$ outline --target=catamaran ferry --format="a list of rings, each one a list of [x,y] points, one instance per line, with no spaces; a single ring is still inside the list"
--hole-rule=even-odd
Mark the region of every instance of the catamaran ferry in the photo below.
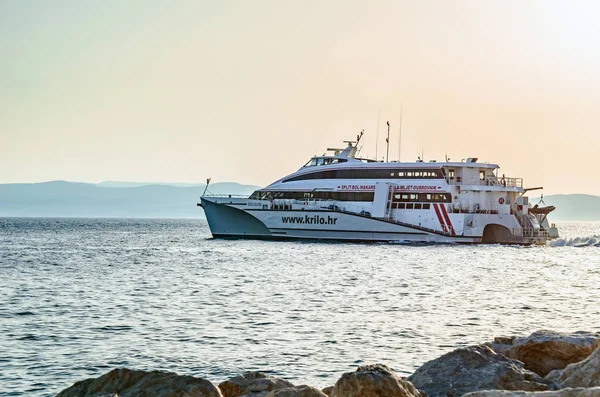
[[[204,209],[212,235],[217,238],[292,239],[338,240],[348,241],[496,243],[505,244],[543,244],[549,239],[559,237],[555,224],[550,225],[547,216],[555,207],[532,206],[525,192],[542,188],[524,188],[522,178],[499,176],[499,165],[480,162],[475,157],[458,162],[425,162],[420,159],[416,162],[385,162],[355,157],[362,132],[355,141],[344,141],[348,145],[343,149],[327,149],[333,154],[314,157],[295,173],[288,175],[257,191],[248,197],[203,195],[198,205]]]

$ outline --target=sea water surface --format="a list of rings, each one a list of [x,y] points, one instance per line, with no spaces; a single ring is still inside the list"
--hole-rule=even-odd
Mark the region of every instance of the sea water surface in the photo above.
[[[0,395],[52,396],[79,380],[98,376],[114,368],[159,369],[206,378],[216,384],[243,371],[261,370],[297,383],[322,387],[331,385],[343,374],[364,363],[384,363],[405,376],[427,361],[461,346],[488,341],[499,335],[525,335],[542,328],[567,331],[600,329],[600,224],[558,224],[563,237],[545,247],[321,243],[211,239],[205,220],[33,219],[0,218]]]

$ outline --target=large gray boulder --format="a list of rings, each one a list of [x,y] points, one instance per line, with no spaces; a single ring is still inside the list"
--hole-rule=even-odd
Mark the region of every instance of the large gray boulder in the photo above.
[[[519,338],[515,337],[509,338],[496,338],[493,343],[488,344],[493,350],[506,356],[523,362],[525,368],[545,377],[550,371],[564,368],[568,365],[583,360],[600,346],[600,334],[588,332],[561,333],[553,331],[541,330],[534,333],[527,337]]]
[[[415,387],[425,392],[431,397],[459,396],[472,391],[497,389],[509,390],[541,391],[556,387],[553,383],[542,378],[533,372],[523,369],[522,363],[495,352],[485,345],[477,345],[458,349],[426,363],[415,371],[408,379]]]
[[[237,397],[241,396],[258,397],[266,397],[271,391],[284,388],[290,388],[295,386],[291,383],[282,379],[273,377],[260,372],[248,372],[241,375],[231,378],[228,380],[220,383],[218,387],[224,397]]]
[[[278,389],[270,392],[267,397],[328,397],[321,390],[304,385],[294,387]]]
[[[373,365],[359,366],[355,372],[345,373],[336,383],[331,391],[331,397],[426,397],[426,395],[418,390],[409,382],[397,376],[391,369],[384,365],[378,364]]]
[[[575,388],[578,387],[595,387],[600,386],[600,348],[597,348],[592,354],[582,361],[568,365],[564,370],[555,370],[549,373],[546,378],[559,384],[563,387]]]
[[[111,397],[115,396],[122,397],[178,397],[182,396],[191,397],[221,397],[219,390],[207,380],[163,371],[137,371],[123,368],[113,370],[99,377],[78,382],[72,386],[60,392],[56,397]]]
[[[600,397],[600,390],[599,386],[594,388],[569,388],[553,391],[535,392],[513,391],[507,391],[497,390],[474,392],[466,394],[462,397]]]

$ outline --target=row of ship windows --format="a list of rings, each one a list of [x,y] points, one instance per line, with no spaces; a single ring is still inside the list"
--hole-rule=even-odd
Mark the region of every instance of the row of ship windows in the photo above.
[[[395,202],[451,202],[451,194],[447,193],[395,193],[393,200]]]
[[[250,199],[262,200],[285,199],[295,199],[299,200],[308,199],[316,199],[338,201],[351,201],[372,202],[374,198],[374,192],[338,192],[334,191],[320,192],[299,192],[281,191],[277,192],[269,191],[255,191],[250,197]],[[395,193],[392,202],[451,202],[451,195],[448,193]]]
[[[426,210],[430,209],[431,204],[427,203],[393,203],[392,208],[393,209],[421,209]]]
[[[319,171],[297,176],[285,180],[282,182],[289,182],[302,180],[323,179],[388,179],[393,178],[416,179],[439,179],[444,178],[440,169],[425,170],[413,169],[398,170],[389,168],[391,169],[352,169],[330,170]]]
[[[277,199],[295,199],[299,200],[310,199],[317,199],[339,201],[362,201],[369,202],[374,200],[374,192],[337,192],[333,191],[321,192],[303,192],[281,191],[277,192],[269,191],[255,191],[250,197],[250,199],[270,200]]]

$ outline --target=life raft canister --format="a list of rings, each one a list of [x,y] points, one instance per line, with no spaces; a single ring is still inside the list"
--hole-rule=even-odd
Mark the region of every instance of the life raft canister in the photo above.
[[[502,204],[500,205],[504,204],[505,200],[503,197],[500,197],[498,200],[499,204]]]

